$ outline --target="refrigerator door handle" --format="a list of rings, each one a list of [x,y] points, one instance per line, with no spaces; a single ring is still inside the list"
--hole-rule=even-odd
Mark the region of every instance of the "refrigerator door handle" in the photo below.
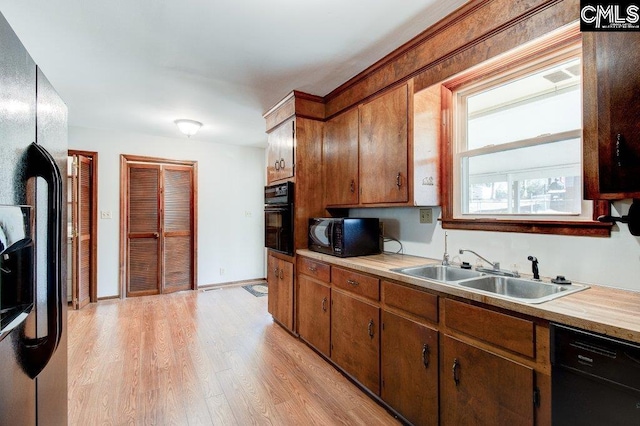
[[[40,145],[32,142],[27,152],[27,161],[25,178],[40,177],[46,181],[48,189],[47,228],[47,335],[39,338],[27,338],[23,335],[20,341],[20,357],[22,366],[26,374],[34,378],[43,370],[56,350],[61,338],[63,319],[63,305],[61,265],[62,222],[61,224],[63,202],[62,191],[62,180],[60,171],[51,155]]]

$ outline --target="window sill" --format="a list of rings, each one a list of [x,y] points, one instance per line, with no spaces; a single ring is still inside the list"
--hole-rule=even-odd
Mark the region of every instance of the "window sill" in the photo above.
[[[613,224],[594,221],[574,221],[570,222],[566,221],[530,221],[480,218],[482,219],[441,219],[442,229],[455,229],[506,232],[548,234],[574,236],[610,237],[611,231]]]

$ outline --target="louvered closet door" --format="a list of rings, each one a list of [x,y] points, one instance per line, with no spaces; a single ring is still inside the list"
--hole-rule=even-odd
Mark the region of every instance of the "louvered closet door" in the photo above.
[[[77,198],[75,206],[77,220],[76,225],[77,234],[76,239],[77,243],[76,260],[75,264],[77,268],[76,275],[77,278],[76,283],[77,287],[76,292],[76,308],[80,309],[90,302],[91,258],[91,202],[92,184],[91,177],[92,167],[90,159],[82,155],[77,155]]]
[[[127,214],[128,221],[127,262],[126,291],[128,296],[135,296],[160,293],[161,272],[160,205],[160,174],[161,170],[159,165],[128,163],[128,191]]]
[[[193,253],[192,240],[193,219],[192,168],[181,166],[163,166],[163,173],[163,233],[163,250],[164,282],[163,292],[169,292],[192,289],[193,277],[191,255]]]

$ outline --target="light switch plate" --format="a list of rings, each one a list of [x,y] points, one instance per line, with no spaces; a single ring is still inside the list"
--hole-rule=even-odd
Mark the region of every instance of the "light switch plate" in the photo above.
[[[430,208],[423,208],[425,209],[420,209],[420,223],[431,223],[433,222],[432,209]]]

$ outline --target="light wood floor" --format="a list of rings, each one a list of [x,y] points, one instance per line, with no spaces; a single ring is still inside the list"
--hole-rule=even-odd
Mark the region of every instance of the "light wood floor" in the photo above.
[[[69,310],[69,425],[123,424],[230,425],[268,424],[279,425],[317,425],[351,424],[368,426],[398,424],[392,417],[310,349],[274,323],[268,314],[266,297],[255,297],[240,287],[229,287],[217,290],[184,292],[168,295],[143,297],[101,302],[89,305],[80,311]]]

